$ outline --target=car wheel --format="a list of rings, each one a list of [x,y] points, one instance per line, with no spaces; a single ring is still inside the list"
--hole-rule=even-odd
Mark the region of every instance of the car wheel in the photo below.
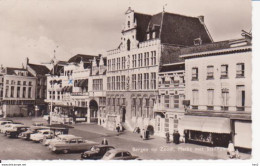
[[[42,139],[38,141],[41,143],[44,141]]]
[[[69,150],[65,149],[63,151],[64,155],[65,154],[69,153]]]

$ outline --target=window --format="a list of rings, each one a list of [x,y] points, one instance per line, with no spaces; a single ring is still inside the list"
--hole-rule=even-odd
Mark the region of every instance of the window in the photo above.
[[[165,108],[169,108],[170,102],[170,96],[169,95],[165,95],[164,98],[164,106]]]
[[[6,84],[9,84],[9,80],[6,80]]]
[[[103,80],[101,79],[93,79],[93,90],[97,90],[98,91],[103,90]]]
[[[117,58],[117,70],[120,70],[120,58]]]
[[[133,68],[137,67],[137,55],[135,54],[133,55],[132,56],[132,66]]]
[[[20,98],[20,87],[17,87],[17,98]]]
[[[128,28],[130,28],[130,21],[128,21]]]
[[[179,102],[180,104],[179,99],[179,95],[174,95],[174,108],[179,108]]]
[[[132,110],[132,116],[136,116],[136,98],[133,98],[132,101],[132,108],[133,112]]]
[[[127,51],[130,51],[131,43],[131,42],[128,38],[127,43]]]
[[[125,90],[125,76],[121,76],[121,89],[124,90]]]
[[[120,90],[120,76],[116,76],[116,90]]]
[[[151,51],[151,65],[156,65],[156,51]]]
[[[114,72],[115,68],[115,59],[112,59],[112,69]]]
[[[32,82],[30,80],[29,82],[29,86],[32,86]]]
[[[23,92],[22,97],[25,98],[26,94],[26,87],[23,87]]]
[[[140,109],[140,113],[139,111],[141,118],[143,115],[143,99],[141,98],[139,98],[139,107],[138,108]]]
[[[115,157],[122,157],[122,153],[120,152],[116,154]]]
[[[147,40],[151,39],[150,38],[150,34],[148,32],[147,34]]]
[[[192,69],[192,81],[197,80],[198,80],[198,69],[199,68],[195,67],[193,68]]]
[[[17,85],[21,85],[21,81],[17,81]]]
[[[149,66],[149,52],[147,52],[146,59],[146,66]]]
[[[111,71],[111,60],[108,60],[108,71]]]
[[[9,86],[6,86],[5,97],[9,97]]]
[[[214,79],[214,66],[207,66],[207,79]]]
[[[221,110],[228,110],[228,106],[229,94],[229,89],[225,88],[221,90],[222,103]]]
[[[111,90],[111,77],[107,77],[107,89],[110,90]]]
[[[209,110],[213,110],[214,98],[214,90],[213,89],[209,89],[207,90],[208,94],[208,105],[207,109]]]
[[[122,69],[126,69],[125,68],[126,57],[122,57]]]
[[[143,65],[143,54],[141,52],[140,57],[140,62],[139,67],[142,67]]]
[[[221,79],[229,78],[228,77],[228,65],[221,65]]]
[[[113,76],[112,79],[112,90],[115,90],[116,88],[115,76]]]
[[[146,63],[146,53],[144,53],[144,66],[148,65]]]
[[[140,89],[141,91],[142,87],[142,74],[138,74],[138,89]]]
[[[240,78],[238,77],[244,77],[245,75],[244,74],[245,70],[245,66],[244,63],[237,63],[236,68],[237,66],[236,73],[236,77]]]
[[[136,74],[133,74],[132,77],[132,89],[135,90],[136,90]]]
[[[156,89],[156,73],[154,72],[152,73],[151,74],[151,89]]]
[[[32,98],[32,88],[30,86],[28,89],[28,98]]]
[[[23,85],[26,85],[26,81],[23,81]]]
[[[149,73],[144,73],[144,89],[149,89]]]
[[[11,96],[9,97],[14,97],[14,86],[11,86]]]
[[[192,91],[192,105],[194,106],[193,109],[197,109],[199,102],[199,91],[196,89]]]
[[[130,156],[132,155],[128,152],[123,152],[123,156],[125,157],[126,156]]]
[[[237,85],[236,89],[237,103],[237,110],[240,111],[244,111],[245,107],[245,89],[244,85]]]

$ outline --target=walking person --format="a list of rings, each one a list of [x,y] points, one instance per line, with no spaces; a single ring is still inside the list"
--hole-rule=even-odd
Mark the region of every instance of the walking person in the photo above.
[[[234,145],[232,141],[229,141],[229,142],[227,150],[227,156],[228,154],[230,158],[234,158],[235,154],[235,149]]]
[[[169,132],[166,132],[166,143],[170,143],[170,136]]]
[[[108,142],[106,138],[104,138],[101,143],[103,145],[108,145]]]
[[[120,131],[120,127],[118,123],[116,129],[119,134]]]

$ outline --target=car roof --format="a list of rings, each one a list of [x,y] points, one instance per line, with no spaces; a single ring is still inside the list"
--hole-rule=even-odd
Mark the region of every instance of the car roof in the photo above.
[[[71,139],[72,138],[76,138],[76,136],[72,135],[70,135],[66,134],[68,135],[63,134],[62,135],[58,135],[58,137],[63,138]]]
[[[47,129],[41,129],[43,130],[38,130],[42,132],[49,131],[51,130]]]
[[[113,149],[108,152],[114,153],[123,152],[129,152],[129,151],[121,149]]]
[[[104,147],[111,147],[116,148],[110,145],[94,145],[94,146],[99,148]]]

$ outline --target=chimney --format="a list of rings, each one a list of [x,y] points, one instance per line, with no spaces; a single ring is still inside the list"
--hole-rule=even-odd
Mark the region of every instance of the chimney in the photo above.
[[[29,59],[30,58],[26,57],[24,63],[22,64],[24,69],[27,69],[27,65],[29,64]]]
[[[203,22],[204,24],[204,16],[202,15],[200,16],[198,16],[198,17],[202,24]]]

